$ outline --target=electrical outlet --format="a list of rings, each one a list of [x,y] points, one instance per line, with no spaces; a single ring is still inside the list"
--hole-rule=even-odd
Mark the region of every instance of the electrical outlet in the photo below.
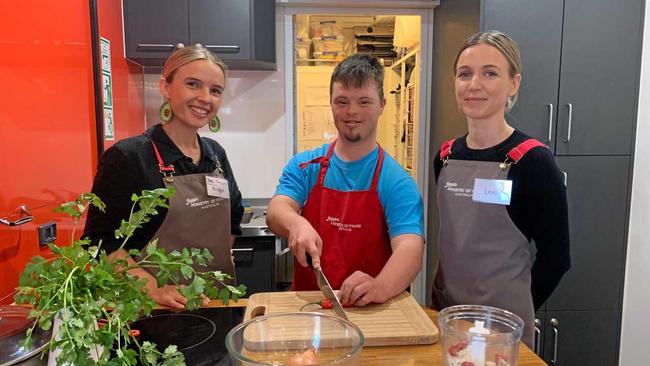
[[[57,237],[57,230],[55,222],[49,222],[38,226],[38,231],[39,245],[44,247],[48,243],[53,242]]]

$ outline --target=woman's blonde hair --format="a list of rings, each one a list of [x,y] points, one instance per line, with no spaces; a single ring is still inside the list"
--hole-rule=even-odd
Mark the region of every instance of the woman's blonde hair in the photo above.
[[[162,76],[166,81],[167,83],[171,83],[177,69],[184,65],[197,60],[207,60],[212,62],[220,68],[224,75],[224,79],[225,81],[227,68],[225,64],[221,59],[199,44],[188,46],[179,48],[171,54],[165,62],[163,68]]]
[[[497,31],[486,31],[477,33],[469,37],[462,46],[458,52],[454,62],[454,74],[455,74],[459,58],[463,51],[473,46],[480,44],[486,44],[494,47],[501,52],[506,59],[509,65],[509,74],[510,78],[514,78],[517,74],[521,74],[522,70],[520,51],[518,44],[504,33]],[[506,113],[516,104],[518,92],[515,95],[508,97],[508,101],[506,105]]]

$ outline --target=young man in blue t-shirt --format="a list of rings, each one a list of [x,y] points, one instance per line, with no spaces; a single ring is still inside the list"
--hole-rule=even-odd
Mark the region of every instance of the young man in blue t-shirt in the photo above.
[[[383,66],[373,56],[356,54],[346,58],[335,68],[330,83],[331,106],[338,137],[334,142],[294,156],[287,164],[268,208],[267,223],[273,232],[288,239],[289,246],[298,264],[294,269],[293,290],[318,290],[314,275],[307,263],[305,253],[309,253],[316,268],[320,267],[334,288],[339,288],[339,297],[342,303],[362,306],[371,303],[382,303],[405,290],[420,270],[423,256],[423,203],[414,181],[376,142],[378,120],[386,103],[383,94]]]

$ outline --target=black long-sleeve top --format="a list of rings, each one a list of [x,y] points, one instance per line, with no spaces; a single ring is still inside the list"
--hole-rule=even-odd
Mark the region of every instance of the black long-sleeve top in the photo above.
[[[130,198],[133,193],[140,194],[142,190],[148,190],[165,187],[161,175],[151,141],[155,143],[166,166],[173,163],[176,176],[201,173],[212,173],[216,168],[219,160],[224,175],[228,182],[230,194],[231,214],[231,234],[236,235],[241,234],[240,222],[243,213],[242,198],[224,149],[214,140],[198,136],[201,152],[200,160],[196,166],[190,157],[185,156],[166,134],[160,124],[147,130],[144,135],[140,135],[121,140],[105,151],[100,160],[97,173],[94,179],[92,192],[98,195],[106,205],[106,212],[103,213],[91,206],[88,213],[83,236],[91,239],[95,245],[102,239],[101,248],[109,253],[118,249],[124,239],[115,239],[114,232],[119,226],[122,219],[128,219],[133,203]],[[152,217],[150,221],[135,231],[133,237],[125,244],[125,249],[143,249],[160,227],[167,213],[167,209],[159,207],[158,214]]]
[[[507,211],[514,224],[530,241],[534,241],[537,251],[532,270],[531,290],[535,309],[539,308],[553,292],[563,275],[570,267],[568,208],[563,174],[557,166],[551,152],[544,148],[533,148],[516,164],[512,164],[507,178],[513,181],[511,199]],[[466,136],[456,139],[452,147],[451,158],[461,160],[503,162],[511,149],[530,137],[516,129],[505,141],[493,147],[479,150],[469,148],[466,143]],[[438,151],[434,164],[436,183],[443,165]]]

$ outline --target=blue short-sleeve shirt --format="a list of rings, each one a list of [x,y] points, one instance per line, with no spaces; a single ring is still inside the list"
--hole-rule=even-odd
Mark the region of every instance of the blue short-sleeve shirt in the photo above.
[[[381,204],[384,210],[390,238],[405,234],[416,234],[424,239],[423,220],[423,203],[419,192],[413,179],[389,154],[385,153],[377,188]],[[300,164],[327,154],[330,144],[326,144],[320,147],[297,154],[286,165],[274,194],[288,196],[303,206],[318,178],[320,167],[319,163],[310,164],[301,169]],[[372,152],[359,160],[347,162],[340,159],[333,153],[324,183],[325,187],[341,191],[361,191],[369,189],[377,162],[379,149],[375,147]]]

